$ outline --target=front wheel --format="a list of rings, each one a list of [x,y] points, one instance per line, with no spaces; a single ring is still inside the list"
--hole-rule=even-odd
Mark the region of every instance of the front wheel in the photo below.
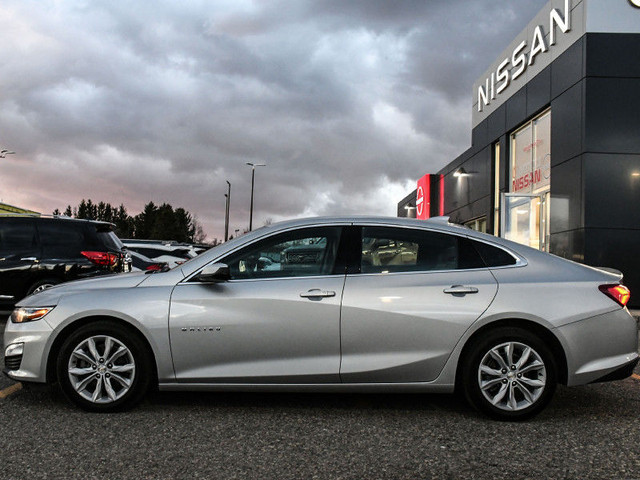
[[[557,385],[557,371],[554,356],[541,339],[533,333],[521,328],[504,328],[492,331],[471,346],[463,366],[463,384],[466,397],[472,405],[492,417],[502,420],[525,420],[537,414],[550,402]]]
[[[121,411],[131,407],[140,401],[148,389],[152,375],[151,361],[142,340],[134,333],[116,323],[105,321],[99,321],[82,326],[67,338],[62,346],[57,361],[57,373],[60,386],[66,397],[85,410],[99,412]]]

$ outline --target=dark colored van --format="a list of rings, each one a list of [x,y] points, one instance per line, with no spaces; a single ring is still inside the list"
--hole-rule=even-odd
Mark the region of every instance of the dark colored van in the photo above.
[[[30,294],[63,282],[105,274],[131,271],[131,260],[120,240],[113,231],[114,225],[104,222],[73,219],[65,217],[5,216],[0,216],[0,310],[10,310],[21,299]]]

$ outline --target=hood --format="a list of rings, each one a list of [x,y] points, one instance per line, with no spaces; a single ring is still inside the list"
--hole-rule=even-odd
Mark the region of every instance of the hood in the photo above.
[[[144,272],[134,272],[130,273],[93,277],[89,279],[78,280],[60,284],[38,293],[24,298],[16,304],[17,307],[32,306],[51,306],[56,305],[62,296],[69,293],[74,292],[96,289],[131,288],[137,286],[150,276]]]

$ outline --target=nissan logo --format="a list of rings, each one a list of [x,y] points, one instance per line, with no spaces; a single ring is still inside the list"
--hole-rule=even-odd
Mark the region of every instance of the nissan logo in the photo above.
[[[640,0],[629,0],[632,5],[638,8],[640,8]]]

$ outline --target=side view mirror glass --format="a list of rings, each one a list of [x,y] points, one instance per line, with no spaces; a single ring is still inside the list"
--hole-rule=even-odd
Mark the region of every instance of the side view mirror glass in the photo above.
[[[200,282],[224,282],[230,280],[230,271],[228,265],[221,263],[213,263],[215,264],[210,264],[204,267],[196,277],[193,279]]]

